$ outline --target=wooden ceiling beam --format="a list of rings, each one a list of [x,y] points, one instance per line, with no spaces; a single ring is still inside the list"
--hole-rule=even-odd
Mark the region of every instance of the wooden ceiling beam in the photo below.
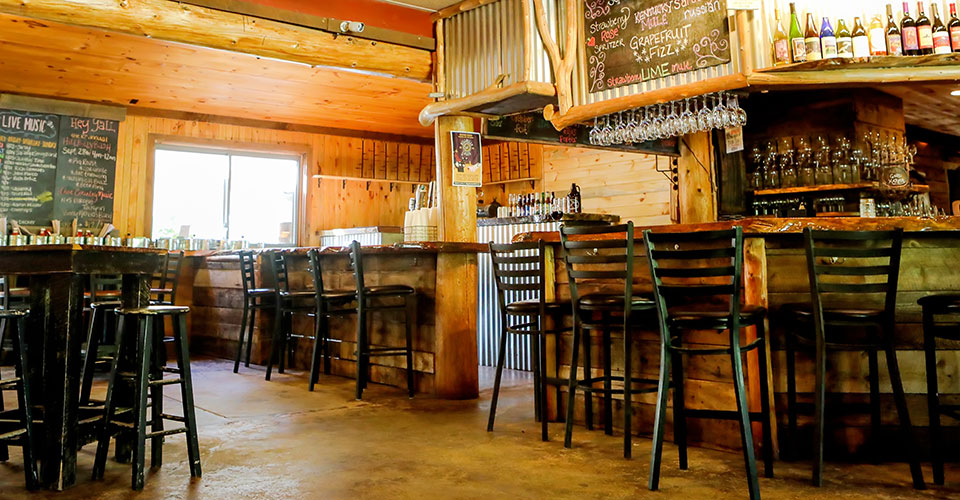
[[[340,68],[373,74],[405,78],[425,82],[431,81],[432,71],[431,52],[424,50],[344,36],[263,19],[164,0],[12,0],[0,0],[0,13],[29,17],[35,20],[55,22],[147,37],[323,67]]]

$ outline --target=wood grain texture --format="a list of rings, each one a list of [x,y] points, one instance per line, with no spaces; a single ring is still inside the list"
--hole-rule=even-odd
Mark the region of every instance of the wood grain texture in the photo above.
[[[455,131],[473,132],[474,127],[473,118],[458,116],[439,118],[436,124],[437,164],[436,172],[438,195],[438,237],[439,241],[472,242],[476,240],[476,188],[456,187],[452,185],[452,148],[450,132]]]
[[[436,392],[438,396],[451,399],[472,399],[478,397],[479,390],[477,330],[477,292],[478,276],[476,254],[439,254],[437,258],[436,309]]]

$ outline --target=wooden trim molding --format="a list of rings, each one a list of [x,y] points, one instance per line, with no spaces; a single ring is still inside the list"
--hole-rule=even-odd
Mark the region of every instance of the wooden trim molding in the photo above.
[[[424,107],[419,116],[419,122],[424,126],[430,126],[437,117],[452,114],[463,114],[464,111],[476,108],[485,104],[497,103],[516,96],[526,94],[533,94],[548,97],[556,96],[556,89],[552,84],[540,82],[518,82],[501,88],[492,87],[463,98],[434,102]]]
[[[431,15],[430,19],[434,22],[455,16],[462,13],[485,5],[494,3],[500,0],[464,0],[464,1],[440,10]]]

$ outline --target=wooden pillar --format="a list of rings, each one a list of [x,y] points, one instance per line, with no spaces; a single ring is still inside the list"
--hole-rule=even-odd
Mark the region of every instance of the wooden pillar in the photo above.
[[[744,238],[744,262],[743,266],[744,288],[744,302],[748,304],[768,308],[768,274],[766,256],[766,239],[759,238]],[[772,368],[773,363],[771,354],[769,316],[768,312],[768,318],[763,322],[767,340],[763,345],[764,354],[769,361],[764,373],[760,373],[758,361],[758,350],[752,350],[747,353],[747,377],[750,411],[761,411],[761,394],[760,377],[765,377],[768,382],[768,396],[770,403],[771,434],[775,457],[779,457],[779,448]],[[746,328],[742,344],[753,342],[757,337],[756,327]],[[762,430],[759,422],[754,422],[753,429],[758,450],[761,442]]]
[[[435,388],[438,397],[452,399],[471,399],[479,396],[477,329],[478,274],[476,254],[440,252],[437,258]],[[473,131],[473,119],[468,117],[444,116],[437,119],[435,127],[436,152],[437,156],[438,232],[439,241],[476,242],[476,188],[452,186],[452,147],[450,137],[450,131]]]
[[[702,132],[681,137],[681,156],[678,164],[679,200],[679,223],[684,224],[691,224],[717,221],[717,203],[713,177],[713,155],[710,132]]]

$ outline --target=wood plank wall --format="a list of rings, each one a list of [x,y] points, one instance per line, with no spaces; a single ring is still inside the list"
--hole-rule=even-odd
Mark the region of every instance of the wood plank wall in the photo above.
[[[539,144],[510,142],[500,142],[482,146],[484,167],[483,174],[482,204],[488,204],[496,200],[503,205],[509,204],[509,194],[522,194],[532,192],[538,192],[542,189],[543,161],[543,154],[544,146]]]
[[[251,127],[236,125],[135,115],[128,115],[127,120],[121,123],[118,151],[114,224],[123,235],[149,236],[152,213],[151,137],[174,136],[186,139],[213,141],[219,145],[234,143],[250,146],[263,145],[265,151],[275,151],[284,146],[306,151],[308,176],[319,174],[395,180],[417,180],[425,182],[432,180],[435,169],[434,146]],[[306,205],[300,243],[306,245],[319,244],[319,232],[326,229],[378,225],[402,225],[408,199],[412,196],[414,186],[409,184],[309,178],[306,184]]]

